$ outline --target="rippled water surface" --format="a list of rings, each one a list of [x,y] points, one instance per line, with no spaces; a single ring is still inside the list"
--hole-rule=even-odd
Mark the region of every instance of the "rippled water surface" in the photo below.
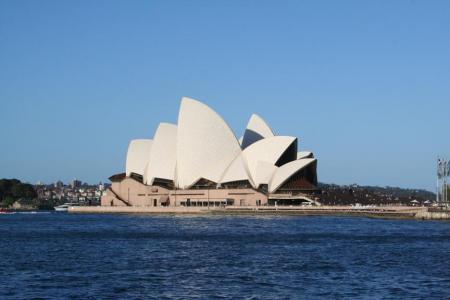
[[[33,298],[62,299],[66,298],[77,299],[184,299],[188,298],[207,299],[302,299],[325,298],[402,299],[408,298],[441,299],[450,297],[450,222],[395,221],[359,218],[309,217],[173,216],[114,215],[76,215],[61,213],[0,215],[0,299],[28,299]]]

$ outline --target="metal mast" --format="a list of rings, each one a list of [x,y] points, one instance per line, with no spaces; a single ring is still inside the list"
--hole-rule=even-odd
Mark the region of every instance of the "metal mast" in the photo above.
[[[438,157],[437,164],[437,196],[436,194],[438,204],[443,207],[448,208],[449,201],[448,200],[448,191],[447,186],[448,178],[450,175],[450,161],[446,159],[443,159]]]
[[[446,204],[447,209],[448,207],[449,202],[448,199],[448,194],[447,181],[450,174],[450,161],[448,160],[446,160],[444,164],[444,178],[443,183],[444,193],[444,200]]]

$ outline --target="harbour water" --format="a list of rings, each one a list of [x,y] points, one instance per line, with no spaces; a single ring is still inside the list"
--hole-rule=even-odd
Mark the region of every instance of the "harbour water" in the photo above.
[[[0,215],[0,299],[30,299],[34,298],[55,299],[218,299],[303,299],[326,298],[392,299],[439,299],[450,298],[450,222],[439,221],[390,220],[364,218],[277,216],[170,216],[47,213]]]

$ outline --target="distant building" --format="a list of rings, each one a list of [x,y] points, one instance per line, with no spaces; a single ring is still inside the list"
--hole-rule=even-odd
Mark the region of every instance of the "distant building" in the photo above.
[[[57,188],[61,188],[65,185],[64,184],[62,181],[58,181],[54,183],[54,187]]]
[[[75,179],[71,182],[71,186],[74,190],[74,188],[78,188],[81,187],[82,183],[82,182],[76,179]]]
[[[298,138],[290,136],[277,136],[264,120],[256,114],[252,115],[242,138],[238,140],[228,125],[218,114],[205,104],[189,98],[182,98],[177,124],[160,123],[153,140],[147,139],[132,140],[129,145],[126,161],[126,169],[124,173],[111,176],[112,186],[102,198],[101,205],[114,206],[206,206],[231,205],[237,206],[280,205],[294,205],[311,200],[306,196],[316,190],[317,182],[317,161],[311,151],[298,151]]]

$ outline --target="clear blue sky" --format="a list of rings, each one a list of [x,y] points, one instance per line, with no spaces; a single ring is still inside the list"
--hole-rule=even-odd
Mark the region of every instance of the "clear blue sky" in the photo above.
[[[438,154],[450,154],[450,1],[425,1],[0,1],[0,177],[15,177],[28,182],[80,179],[89,182],[105,181],[111,174],[123,171],[128,141],[135,138],[151,138],[160,121],[176,122],[181,96],[188,96],[206,102],[226,119],[239,138],[252,112],[258,113],[267,120],[278,134],[299,136],[300,150],[313,150],[319,160],[318,179],[323,182],[371,184],[435,189],[435,161]]]

